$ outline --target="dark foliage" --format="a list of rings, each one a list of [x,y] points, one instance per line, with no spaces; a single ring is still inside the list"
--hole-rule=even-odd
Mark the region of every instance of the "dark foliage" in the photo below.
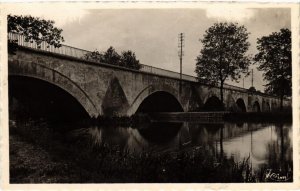
[[[140,61],[136,59],[135,53],[129,50],[127,51],[123,51],[120,56],[113,47],[109,47],[106,52],[104,52],[102,53],[96,50],[92,52],[90,52],[84,55],[84,59],[96,62],[106,63],[107,64],[124,67],[132,69],[139,70],[141,67]]]
[[[129,50],[127,51],[123,51],[121,55],[120,63],[120,67],[121,66],[134,69],[139,70],[141,67],[139,60],[136,59],[135,53]]]
[[[235,113],[227,113],[224,115],[224,119],[225,121],[234,122],[255,122],[259,123],[266,122],[282,122],[280,123],[286,122],[291,123],[292,121],[292,112],[288,110],[284,111],[286,112],[258,112],[260,113],[254,112],[247,112],[241,113],[243,112]]]
[[[256,92],[256,88],[252,86],[247,90],[250,92]]]
[[[109,47],[106,52],[103,53],[103,57],[101,58],[103,58],[102,62],[113,65],[119,65],[121,57],[115,50],[113,47]]]
[[[245,55],[250,45],[250,44],[247,40],[249,34],[244,26],[239,26],[235,23],[228,23],[216,23],[208,29],[201,40],[203,47],[199,55],[196,60],[196,68],[195,72],[197,73],[199,81],[204,82],[215,85],[219,84],[220,86],[221,101],[223,104],[223,85],[226,79],[230,79],[236,81],[241,78],[241,73],[248,74],[248,67],[250,63],[249,57]]]
[[[49,45],[47,46],[52,45],[55,47],[59,47],[61,46],[61,42],[64,42],[64,39],[61,34],[63,30],[58,28],[54,27],[55,22],[51,20],[46,20],[38,18],[39,17],[26,16],[8,15],[7,19],[8,23],[8,33],[12,33],[22,35],[25,37],[25,41],[31,43],[35,42],[36,43],[38,48],[40,48],[42,42],[45,42]],[[8,40],[8,47],[9,53],[14,53],[17,49],[18,45],[18,41],[16,40]]]
[[[284,107],[283,106],[283,100],[284,96],[291,96],[292,90],[292,74],[291,41],[291,31],[288,29],[281,29],[280,32],[274,32],[268,36],[264,36],[258,39],[257,44],[257,48],[259,51],[259,53],[255,55],[255,60],[260,64],[258,68],[259,70],[263,71],[264,80],[268,81],[265,89],[266,93],[277,95],[281,97],[281,101],[280,108]]]

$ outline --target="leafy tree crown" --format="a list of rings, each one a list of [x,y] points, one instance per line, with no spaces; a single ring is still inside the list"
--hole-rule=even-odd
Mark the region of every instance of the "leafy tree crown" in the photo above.
[[[277,95],[291,95],[292,64],[291,51],[291,31],[288,29],[282,29],[278,32],[274,32],[268,36],[263,36],[257,40],[257,48],[259,52],[255,56],[255,61],[257,61],[259,65],[258,68],[259,70],[264,72],[263,74],[264,80],[269,81],[266,85],[265,92]]]
[[[240,26],[236,23],[229,23],[225,22],[223,23],[216,23],[207,30],[204,35],[203,39],[199,40],[202,42],[203,46],[199,56],[197,57],[196,61],[196,68],[195,72],[197,73],[199,81],[203,81],[207,83],[215,84],[219,82],[223,83],[227,78],[231,78],[231,79],[236,81],[240,78],[242,73],[248,74],[248,67],[250,63],[250,58],[245,55],[249,48],[250,44],[247,40],[249,34],[244,26]]]
[[[59,47],[61,46],[61,42],[64,42],[64,39],[61,34],[63,30],[58,28],[54,27],[54,21],[50,20],[46,20],[38,18],[39,17],[26,16],[8,15],[7,20],[8,18],[8,33],[16,33],[22,35],[24,35],[26,43],[27,42],[31,42],[31,43],[35,42],[37,45],[39,49],[40,47],[42,42],[44,41],[49,44],[47,45],[52,45],[55,47]],[[12,41],[8,43],[16,43],[16,41]]]
[[[96,50],[92,52],[90,52],[84,55],[84,59],[93,61],[98,62],[125,67],[127,68],[139,70],[142,66],[140,63],[140,61],[136,59],[135,53],[130,50],[126,51],[123,51],[120,56],[111,45],[105,52],[100,52]]]

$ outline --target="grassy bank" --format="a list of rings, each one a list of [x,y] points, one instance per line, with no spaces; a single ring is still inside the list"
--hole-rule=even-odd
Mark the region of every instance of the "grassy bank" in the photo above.
[[[53,130],[45,125],[28,123],[23,125],[18,124],[10,126],[10,179],[11,183],[41,183],[45,182],[52,183],[114,183],[112,182],[152,183],[171,182],[169,183],[183,182],[249,182],[258,181],[257,177],[251,173],[251,166],[248,160],[238,161],[234,161],[233,158],[217,157],[210,155],[205,148],[201,148],[185,151],[155,155],[149,152],[144,152],[137,154],[132,154],[127,151],[121,150],[117,147],[110,147],[104,143],[94,146],[83,138],[78,140],[67,139],[64,135]]]

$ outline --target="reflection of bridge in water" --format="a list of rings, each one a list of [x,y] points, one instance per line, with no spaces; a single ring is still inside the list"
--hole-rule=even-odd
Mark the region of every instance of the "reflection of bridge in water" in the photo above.
[[[283,126],[279,127],[267,124],[234,124],[228,123],[216,125],[217,124],[202,124],[185,122],[183,123],[175,123],[171,124],[165,123],[159,123],[153,124],[147,128],[123,128],[119,127],[109,128],[99,128],[95,127],[82,130],[86,133],[78,133],[78,138],[89,136],[93,143],[99,144],[104,142],[112,146],[117,145],[122,149],[128,149],[133,152],[151,151],[153,154],[158,153],[176,153],[184,150],[189,151],[196,149],[203,149],[208,155],[212,155],[217,158],[225,156],[229,157],[233,156],[238,161],[249,158],[249,154],[253,166],[257,166],[266,162],[271,157],[270,152],[282,153],[286,149],[281,147],[283,140],[287,147],[291,147],[291,138],[290,134],[291,130],[288,126]],[[288,132],[285,135],[281,134],[281,128]],[[272,145],[272,151],[268,151]]]
[[[219,88],[197,82],[196,78],[192,76],[184,75],[181,83],[178,73],[144,65],[140,71],[120,67],[86,60],[82,58],[87,51],[63,45],[61,48],[47,47],[44,43],[39,50],[33,42],[33,44],[24,42],[24,37],[16,35],[10,34],[9,39],[17,39],[20,46],[15,55],[9,54],[8,59],[10,98],[11,107],[18,102],[24,102],[30,108],[32,113],[35,109],[37,114],[41,114],[49,109],[48,113],[56,113],[61,116],[74,118],[84,115],[91,117],[96,117],[106,115],[130,116],[137,112],[186,112],[219,110],[222,106],[219,96]],[[226,111],[275,111],[279,106],[279,98],[266,94],[250,92],[246,89],[229,85],[225,85],[224,94],[224,102]],[[284,107],[291,107],[291,100],[284,100]],[[181,85],[182,92],[179,91]],[[42,104],[43,110],[40,109]]]

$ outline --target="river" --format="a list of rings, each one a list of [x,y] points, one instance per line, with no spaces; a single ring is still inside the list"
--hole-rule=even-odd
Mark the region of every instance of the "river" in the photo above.
[[[292,181],[293,162],[292,129],[292,124],[284,123],[279,124],[269,123],[231,123],[227,122],[223,123],[214,123],[206,124],[181,121],[183,122],[161,122],[140,124],[132,127],[112,126],[107,127],[87,125],[85,126],[69,125],[63,126],[64,125],[55,126],[50,132],[58,133],[61,140],[67,140],[67,144],[63,145],[68,148],[70,142],[74,147],[74,143],[82,142],[80,149],[86,148],[87,149],[99,147],[104,144],[109,148],[118,148],[119,151],[130,153],[130,155],[138,155],[142,153],[151,153],[151,155],[159,155],[170,154],[175,155],[183,151],[187,153],[196,150],[204,151],[205,155],[210,156],[210,160],[214,160],[214,164],[218,165],[222,158],[230,159],[238,163],[245,161],[249,163],[251,172],[257,174],[263,170],[263,175],[260,173],[260,180],[264,180],[273,182],[282,181]],[[46,125],[48,129],[50,125]]]

